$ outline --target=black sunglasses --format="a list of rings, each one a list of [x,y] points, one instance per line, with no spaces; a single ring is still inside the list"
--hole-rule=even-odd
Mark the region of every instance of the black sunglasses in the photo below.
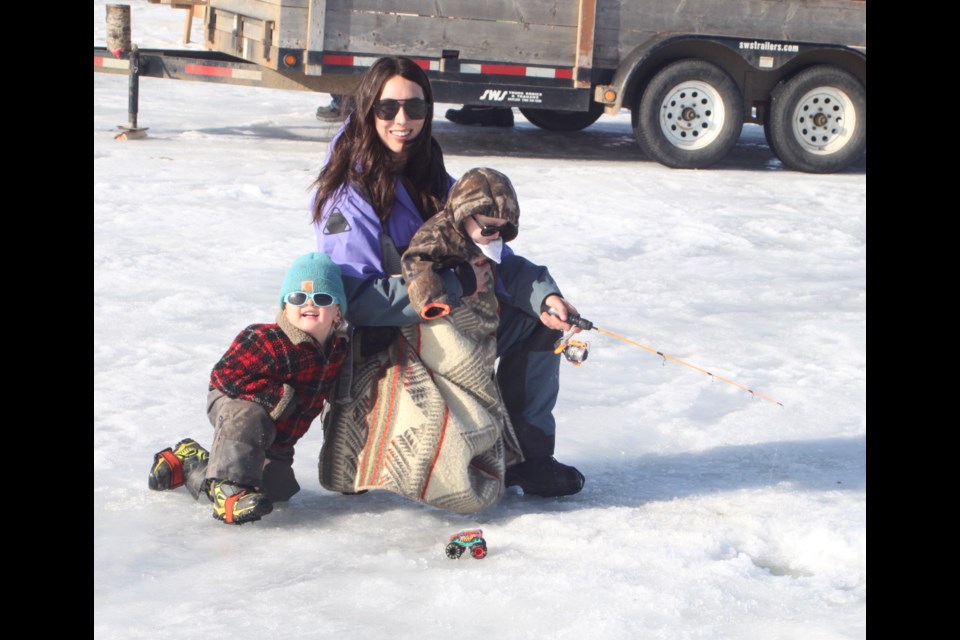
[[[514,224],[510,222],[507,222],[500,226],[484,225],[477,220],[475,216],[471,216],[480,229],[482,237],[489,237],[499,233],[501,238],[505,240],[512,240],[516,235],[516,228]]]
[[[289,293],[285,296],[285,301],[290,304],[299,307],[305,305],[308,299],[312,300],[313,304],[318,307],[327,307],[334,304],[334,299],[330,294],[322,293],[310,293],[298,291]]]
[[[404,100],[388,99],[380,100],[375,103],[373,107],[374,114],[381,120],[391,120],[397,115],[402,105],[407,117],[413,120],[422,120],[427,116],[429,103],[425,100],[421,98],[413,98]]]

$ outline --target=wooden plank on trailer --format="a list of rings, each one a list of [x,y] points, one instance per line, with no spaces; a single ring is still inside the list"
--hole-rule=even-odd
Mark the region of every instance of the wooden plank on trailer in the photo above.
[[[282,10],[278,21],[275,26],[274,45],[283,48],[298,49],[302,50],[307,48],[308,38],[308,7],[285,7]]]
[[[218,26],[208,33],[208,39],[206,42],[207,47],[215,51],[226,53],[236,56],[240,53],[237,48],[236,41],[231,31],[222,29]]]
[[[323,51],[326,24],[327,4],[321,0],[312,3],[308,10],[306,43],[304,48],[308,51]],[[308,57],[306,68],[307,75],[322,75],[322,67],[319,65],[311,64]]]
[[[560,0],[553,2],[544,2],[540,0],[381,0],[327,0],[328,12],[377,13],[412,16],[457,18],[574,27],[577,23],[578,0]]]
[[[434,18],[378,14],[355,14],[349,15],[327,13],[324,49],[328,51],[341,51],[377,55],[388,54],[433,57],[439,58],[444,50],[458,50],[460,59],[494,61],[532,66],[539,65],[573,67],[576,54],[576,28],[457,19]]]
[[[579,70],[591,70],[593,63],[594,35],[595,29],[596,0],[580,0],[579,5],[580,14],[577,35],[577,46],[575,67]],[[590,73],[582,74],[574,71],[574,87],[591,87]],[[581,74],[586,79],[580,79]]]
[[[674,0],[647,0],[645,9],[641,12],[634,4],[615,0],[600,0],[597,16],[597,48],[607,59],[610,46],[615,42],[619,58],[624,56],[657,33],[701,34],[742,38],[746,40],[785,40],[857,45],[866,45],[866,29],[863,20],[863,3],[852,0],[729,0],[682,0],[679,4]]]
[[[307,7],[307,0],[260,0],[209,0],[211,8],[264,20],[271,20],[278,21],[282,10],[288,9],[300,9],[305,11]]]
[[[276,21],[279,19],[281,7],[279,4],[272,4],[258,0],[232,0],[229,2],[224,2],[216,0],[211,0],[211,8],[217,10],[218,14],[223,11],[238,15],[263,20],[272,20]]]
[[[262,7],[255,7],[252,5],[272,5],[276,7],[307,8],[313,2],[317,0],[204,0],[212,7],[245,14],[249,11],[264,10]],[[319,0],[322,4],[324,0]]]
[[[214,50],[230,53],[252,63],[271,69],[277,69],[277,53],[275,48],[270,48],[265,52],[262,42],[256,42],[248,38],[244,38],[238,42],[230,31],[215,30],[213,34],[213,46]]]
[[[236,19],[235,15],[219,12],[215,12],[212,17],[212,27],[215,32],[225,32],[229,33],[233,31]]]
[[[206,5],[208,0],[148,0],[148,3],[153,4],[164,4],[169,5],[173,8],[191,8],[196,5]]]
[[[619,37],[619,27],[621,3],[610,0],[598,0],[595,14],[593,68],[615,68],[619,65],[621,45],[621,41]],[[635,43],[629,49],[641,44],[644,40]]]
[[[243,27],[242,34],[244,38],[262,46],[266,39],[266,33],[268,30],[268,25],[272,25],[271,21],[264,21],[249,19],[243,21]],[[271,40],[272,42],[273,34],[273,29],[269,28]]]
[[[185,19],[183,37],[183,44],[187,44],[190,43],[191,35],[191,30],[193,18],[193,9],[191,6],[185,13]]]
[[[235,29],[235,24],[238,16],[242,19],[244,36],[248,38],[262,39],[264,35],[264,23],[273,22],[273,31],[271,35],[271,44],[283,48],[304,49],[306,45],[307,9],[300,7],[276,7],[271,17],[259,17],[248,14],[236,14],[221,8],[214,8],[214,29],[231,32]]]

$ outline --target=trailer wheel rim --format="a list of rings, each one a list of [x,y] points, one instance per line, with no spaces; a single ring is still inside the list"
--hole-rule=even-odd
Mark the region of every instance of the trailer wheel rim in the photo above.
[[[792,125],[794,137],[804,150],[816,155],[829,155],[842,149],[852,138],[857,128],[856,109],[852,100],[846,93],[834,87],[822,86],[808,91],[798,102],[793,114]]]
[[[698,81],[689,81],[677,85],[668,92],[662,103],[660,113],[660,126],[665,137],[672,145],[688,150],[694,150],[707,147],[721,135],[726,117],[722,95],[712,85]]]

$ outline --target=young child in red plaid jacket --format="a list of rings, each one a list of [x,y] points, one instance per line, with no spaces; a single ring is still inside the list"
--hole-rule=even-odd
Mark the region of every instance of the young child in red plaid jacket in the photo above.
[[[272,511],[274,502],[287,500],[300,490],[292,468],[295,445],[321,413],[334,382],[344,363],[348,352],[344,319],[347,303],[338,266],[322,253],[310,253],[296,260],[286,274],[280,292],[280,312],[274,324],[252,324],[242,331],[212,370],[207,402],[208,416],[214,428],[214,441],[209,453],[190,437],[156,454],[149,478],[149,488],[162,491],[185,485],[194,498],[205,493],[213,503],[213,516],[226,523],[237,524],[258,520]]]

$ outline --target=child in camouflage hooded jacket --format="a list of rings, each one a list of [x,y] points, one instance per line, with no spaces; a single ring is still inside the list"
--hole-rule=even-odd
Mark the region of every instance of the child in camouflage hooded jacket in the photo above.
[[[418,230],[401,259],[402,273],[407,283],[409,296],[414,309],[426,320],[443,317],[458,305],[458,301],[450,299],[439,271],[446,268],[455,268],[466,263],[482,264],[490,260],[499,264],[503,245],[517,237],[519,220],[519,207],[515,190],[509,180],[504,174],[489,168],[475,168],[465,173],[450,189],[446,207],[429,220]],[[467,295],[484,290],[486,284],[493,286],[492,282],[479,284]],[[473,269],[458,269],[459,274],[472,274]]]

